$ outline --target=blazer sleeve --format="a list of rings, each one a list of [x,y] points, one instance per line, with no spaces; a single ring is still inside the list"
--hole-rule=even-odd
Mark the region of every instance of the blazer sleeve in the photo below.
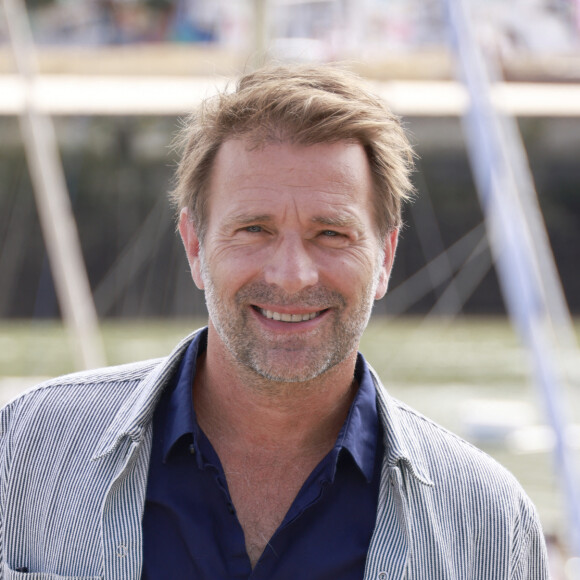
[[[544,536],[540,521],[535,507],[526,495],[522,500],[520,516],[520,541],[514,542],[514,564],[510,576],[510,580],[550,580],[550,575]]]
[[[11,413],[11,406],[9,404],[0,410],[0,580],[3,580],[4,555],[4,519],[5,507],[4,502],[6,481],[7,463],[7,454],[6,450],[10,417]]]

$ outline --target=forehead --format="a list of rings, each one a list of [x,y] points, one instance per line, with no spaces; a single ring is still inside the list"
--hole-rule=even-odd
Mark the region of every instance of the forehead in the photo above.
[[[363,147],[358,142],[342,141],[309,145],[300,145],[284,142],[267,143],[257,146],[244,139],[230,139],[223,143],[216,157],[211,176],[208,201],[211,215],[211,206],[219,206],[220,212],[237,206],[282,202],[292,198],[299,204],[325,204],[338,208],[351,205],[371,211],[372,179],[369,164]]]

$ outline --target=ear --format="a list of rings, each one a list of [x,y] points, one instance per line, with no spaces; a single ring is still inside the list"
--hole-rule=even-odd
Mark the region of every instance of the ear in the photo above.
[[[179,230],[186,253],[190,268],[193,280],[197,287],[202,290],[204,289],[203,279],[201,273],[201,267],[200,244],[196,230],[187,208],[183,208],[180,213],[179,224]]]
[[[383,240],[384,260],[382,264],[376,291],[375,296],[375,300],[379,300],[386,294],[389,280],[394,260],[398,239],[399,229],[394,229],[387,234]]]

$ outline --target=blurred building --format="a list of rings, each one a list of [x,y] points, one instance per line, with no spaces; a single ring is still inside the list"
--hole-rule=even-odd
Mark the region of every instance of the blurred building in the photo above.
[[[449,53],[443,0],[27,0],[42,73],[113,75],[227,76],[246,67],[256,49],[263,48],[278,59],[327,61],[350,59],[362,74],[387,79],[452,79],[453,70]],[[204,313],[203,296],[192,289],[180,244],[176,239],[166,199],[175,160],[166,148],[179,123],[175,115],[62,115],[56,119],[57,136],[95,302],[101,316],[179,316]],[[441,252],[457,243],[481,224],[481,216],[458,116],[410,117],[404,119],[420,156],[416,182],[420,195],[405,217],[412,227],[404,230],[391,285],[393,290]],[[580,81],[580,0],[471,0],[479,36],[489,53],[497,57],[507,80]],[[0,116],[0,317],[56,317],[58,310],[16,116]],[[519,119],[562,282],[573,313],[580,313],[580,278],[577,267],[577,249],[580,245],[580,166],[577,159],[580,148],[580,117],[537,117]],[[489,257],[484,255],[480,282],[466,298],[463,313],[503,313],[503,302]],[[427,287],[413,303],[395,308],[393,291],[377,312],[430,312],[446,286]],[[16,72],[10,60],[4,12],[0,12],[0,75]],[[425,230],[438,235],[437,243],[420,237]]]
[[[251,43],[256,7],[261,4],[267,15],[267,35],[271,40],[273,49],[293,56],[297,51],[305,57],[323,59],[379,55],[384,51],[410,51],[443,46],[447,42],[442,0],[27,0],[36,42],[47,45],[98,45],[161,42],[208,43],[244,49]],[[481,34],[487,44],[506,54],[516,51],[543,52],[569,52],[579,50],[580,4],[578,0],[487,0],[483,2],[471,0]],[[5,38],[5,32],[0,27],[0,35]]]

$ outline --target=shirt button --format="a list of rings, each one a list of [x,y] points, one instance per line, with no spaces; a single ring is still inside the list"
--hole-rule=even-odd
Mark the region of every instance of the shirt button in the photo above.
[[[388,580],[388,576],[386,572],[380,572],[378,575],[378,580]]]
[[[116,553],[119,558],[122,558],[126,556],[128,552],[128,550],[127,546],[121,544],[117,546]]]

